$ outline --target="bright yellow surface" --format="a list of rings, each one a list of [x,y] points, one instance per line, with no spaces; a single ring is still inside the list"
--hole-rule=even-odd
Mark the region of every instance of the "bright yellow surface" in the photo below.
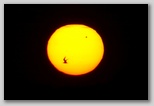
[[[85,74],[95,69],[103,58],[104,50],[104,45],[102,40],[98,33],[93,29],[87,26],[79,24],[69,24],[71,25],[66,25],[61,27],[54,32],[50,38],[48,42],[47,49],[47,54],[49,58],[50,61],[57,70],[66,74],[73,75],[80,75]],[[67,63],[64,63],[64,57]]]

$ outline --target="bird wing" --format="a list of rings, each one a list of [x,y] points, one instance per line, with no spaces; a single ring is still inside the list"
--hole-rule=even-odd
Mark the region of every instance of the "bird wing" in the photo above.
[[[66,57],[64,57],[63,60],[66,61],[66,58],[65,60]]]

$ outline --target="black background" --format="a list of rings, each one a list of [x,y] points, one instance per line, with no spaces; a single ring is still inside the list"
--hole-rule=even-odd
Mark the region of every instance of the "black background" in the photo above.
[[[11,4],[4,4],[4,54],[5,58],[4,67],[4,100],[60,100],[73,99],[84,100],[82,99],[105,100],[148,100],[148,5],[146,4],[106,4],[105,5],[99,4],[63,4],[46,4],[42,5],[38,4],[17,4],[19,5]],[[46,51],[47,42],[52,33],[58,28],[67,24],[84,24],[91,27],[97,31],[103,39],[105,48],[104,58],[95,70],[87,74],[80,76],[72,76],[66,75],[56,70],[49,62]]]

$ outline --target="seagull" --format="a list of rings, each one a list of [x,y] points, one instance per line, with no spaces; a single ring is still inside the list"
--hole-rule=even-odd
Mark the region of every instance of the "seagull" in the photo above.
[[[66,64],[68,59],[66,61],[66,57],[65,56],[63,60],[65,62],[62,62]]]

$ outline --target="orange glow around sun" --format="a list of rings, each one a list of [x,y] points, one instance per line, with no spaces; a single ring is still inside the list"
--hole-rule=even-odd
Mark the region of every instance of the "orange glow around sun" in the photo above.
[[[53,66],[58,70],[63,73],[70,75],[80,75],[88,73],[94,70],[98,65],[102,59],[104,54],[104,46],[103,41],[97,32],[93,29],[85,25],[79,24],[69,24],[71,25],[66,25],[61,27],[54,32],[51,36],[48,41],[47,48],[47,54],[50,61]]]

